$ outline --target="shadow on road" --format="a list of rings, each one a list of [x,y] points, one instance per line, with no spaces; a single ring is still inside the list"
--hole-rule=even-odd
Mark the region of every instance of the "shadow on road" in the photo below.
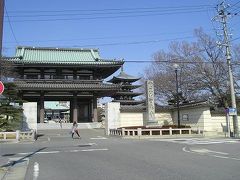
[[[8,167],[8,168],[13,166],[18,163],[20,163],[26,160],[23,159],[25,159],[32,156],[38,152],[42,151],[42,150],[46,149],[46,147],[42,147],[44,148],[41,148],[26,156],[21,158],[21,159],[14,161],[10,161],[10,162],[6,164],[1,166],[2,167]],[[10,154],[6,154],[1,156],[5,156],[9,155],[10,157]]]

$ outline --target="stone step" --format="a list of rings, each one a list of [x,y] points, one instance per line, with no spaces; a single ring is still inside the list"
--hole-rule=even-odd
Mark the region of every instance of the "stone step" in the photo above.
[[[37,128],[38,130],[51,129],[71,129],[72,125],[72,123],[62,123],[62,127],[61,128],[60,123],[39,123],[37,124]],[[81,129],[88,129],[103,128],[102,123],[100,122],[93,122],[89,123],[78,123],[78,128]]]

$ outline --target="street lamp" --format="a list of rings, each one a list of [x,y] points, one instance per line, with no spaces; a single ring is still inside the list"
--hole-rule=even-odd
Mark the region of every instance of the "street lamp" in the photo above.
[[[172,65],[174,66],[175,70],[176,85],[176,91],[177,105],[177,116],[178,128],[180,128],[180,114],[179,99],[179,94],[178,79],[178,69],[179,65],[177,64]]]

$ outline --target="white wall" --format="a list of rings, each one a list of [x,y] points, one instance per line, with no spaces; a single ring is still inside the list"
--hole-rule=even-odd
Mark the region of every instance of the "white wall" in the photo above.
[[[105,107],[105,126],[106,134],[109,135],[109,129],[116,129],[120,127],[121,126],[120,117],[120,103],[116,102],[109,102],[111,103],[107,103]]]
[[[26,103],[23,103],[23,120],[22,129],[25,130],[34,129],[32,130],[37,130],[37,103],[35,102],[30,102]]]
[[[184,125],[188,125],[194,128],[198,128],[205,129],[205,123],[206,119],[207,121],[211,120],[211,116],[209,107],[192,107],[190,108],[180,109],[180,124]],[[174,110],[173,115],[173,120],[176,125],[177,123],[177,110]],[[183,115],[188,115],[188,120],[183,120]]]
[[[143,112],[121,112],[120,115],[120,125],[121,127],[132,126],[143,126]]]
[[[217,131],[218,132],[226,132],[227,128],[226,129],[227,123],[226,116],[224,115],[214,115],[213,113],[212,118],[212,123],[211,125],[213,130]],[[233,133],[233,119],[231,115],[230,118],[230,129]],[[240,116],[238,116],[238,120],[239,124],[238,123],[239,127],[239,131],[240,129]]]

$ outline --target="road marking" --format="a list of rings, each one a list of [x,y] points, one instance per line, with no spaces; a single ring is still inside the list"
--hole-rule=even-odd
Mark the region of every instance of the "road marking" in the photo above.
[[[109,149],[87,149],[85,150],[80,150],[85,152],[86,151],[107,151]]]
[[[169,142],[182,144],[195,145],[195,144],[198,145],[215,144],[228,143],[239,143],[239,141],[237,140],[220,139],[196,139],[192,138],[194,139],[152,139],[149,141],[156,141]]]
[[[89,138],[92,139],[107,139],[107,138],[100,136],[95,137],[97,138]]]
[[[229,157],[225,156],[217,155],[216,154],[229,155],[229,153],[214,151],[213,151],[206,149],[192,149],[194,150],[190,149],[188,151],[187,147],[184,147],[181,149],[185,152],[195,154],[209,156],[223,159],[227,159],[240,161],[240,159],[239,158]],[[213,154],[214,152],[215,154]]]
[[[211,153],[224,155],[228,155],[229,153],[222,152],[209,150],[207,149],[198,149],[190,148],[191,151],[199,153]]]
[[[72,150],[58,151],[42,151],[34,153],[35,152],[27,152],[17,153],[17,155],[25,155],[34,154],[32,153],[37,154],[54,154],[64,152],[77,152],[84,151],[82,152],[87,151],[105,151],[110,149],[104,148],[102,149],[86,149],[82,150],[76,149]],[[94,144],[96,143],[91,143]]]
[[[48,141],[50,141],[50,137],[48,137]]]
[[[33,174],[33,180],[37,180],[37,179],[39,175],[39,169],[40,171],[39,167],[39,163],[37,162],[34,163]]]
[[[97,145],[97,143],[90,143],[86,144],[92,146],[93,145]]]
[[[42,151],[44,152],[36,152],[36,154],[50,154],[59,153],[61,151],[44,151],[46,152]]]
[[[231,157],[229,159],[240,161],[240,159],[239,158],[235,158]]]
[[[27,152],[23,153],[16,153],[19,155],[26,155],[34,153],[32,152]]]
[[[66,152],[78,152],[82,150],[71,150],[69,151],[63,151]]]
[[[229,159],[229,157],[222,156],[216,155],[211,155],[214,157],[225,159]]]
[[[213,153],[225,155],[228,155],[229,153],[222,152],[216,151],[214,151],[206,149],[208,152]]]

